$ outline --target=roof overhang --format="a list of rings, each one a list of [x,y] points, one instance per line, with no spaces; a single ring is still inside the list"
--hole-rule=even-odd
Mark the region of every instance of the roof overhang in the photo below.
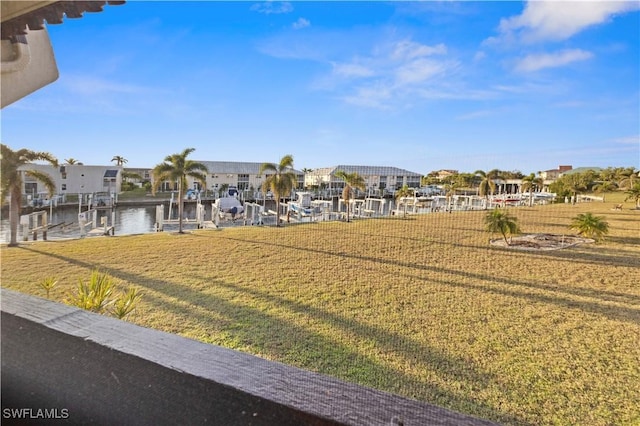
[[[64,17],[71,18],[81,18],[84,12],[98,12],[102,11],[105,4],[116,5],[125,3],[125,1],[9,1],[5,0],[0,3],[1,39],[5,40],[9,39],[15,41],[16,36],[26,35],[28,30],[38,30],[44,28],[44,24],[59,24],[63,22]]]
[[[12,1],[2,0],[0,4],[0,24],[1,88],[0,86],[2,108],[51,83],[58,78],[58,71],[52,47],[44,24],[59,24],[63,22],[63,18],[81,18],[84,12],[101,12],[105,3],[114,5],[126,3],[123,1]]]

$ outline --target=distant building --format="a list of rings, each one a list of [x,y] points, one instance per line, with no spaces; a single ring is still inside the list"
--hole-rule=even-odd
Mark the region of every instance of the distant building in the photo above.
[[[258,173],[263,163],[249,162],[204,161],[198,161],[206,166],[208,171],[206,182],[206,188],[201,188],[198,182],[190,178],[188,179],[189,187],[198,190],[204,190],[217,191],[225,185],[230,186],[234,186],[240,191],[259,191],[266,178],[270,175]],[[294,169],[293,172],[297,178],[297,188],[302,189],[304,185],[304,173]]]
[[[428,174],[428,176],[432,178],[436,178],[438,181],[442,181],[451,176],[459,174],[459,170],[447,169],[442,169],[437,171],[433,171]]]
[[[19,170],[35,170],[49,175],[55,183],[56,193],[60,195],[71,194],[82,194],[106,192],[107,193],[119,193],[121,190],[122,178],[122,166],[93,166],[78,164],[71,165],[67,164],[61,165],[58,168],[48,164],[25,164]],[[23,193],[29,196],[35,197],[39,193],[42,197],[47,190],[42,182],[25,175],[23,178]]]
[[[140,178],[132,177],[125,179],[131,182],[136,184],[140,184],[144,182],[151,182],[152,178],[152,169],[146,168],[131,168],[125,167],[123,170],[125,174],[132,175],[136,175]]]
[[[561,165],[556,169],[546,170],[539,173],[540,177],[545,181],[553,181],[559,178],[562,174],[567,172],[573,169],[571,165]]]
[[[318,168],[306,174],[304,182],[306,187],[311,187],[333,191],[341,191],[344,187],[344,181],[336,176],[336,172],[340,170],[349,173],[357,173],[365,179],[366,192],[393,191],[399,189],[405,185],[411,188],[418,188],[420,185],[421,174],[402,169],[396,167],[382,166],[337,165],[332,167]]]

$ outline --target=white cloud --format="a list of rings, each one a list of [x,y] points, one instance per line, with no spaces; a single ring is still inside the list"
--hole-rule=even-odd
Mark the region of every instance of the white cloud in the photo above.
[[[389,102],[393,96],[392,90],[390,87],[383,84],[376,84],[369,86],[357,88],[354,94],[343,97],[344,101],[350,104],[372,108],[384,109],[388,109],[389,105]]]
[[[520,41],[528,43],[551,40],[565,40],[589,27],[607,22],[617,15],[640,9],[640,1],[586,1],[582,2],[568,1],[529,1],[521,15],[502,19],[499,26],[500,37],[488,40],[489,42]]]
[[[334,63],[333,66],[333,74],[339,76],[348,78],[353,77],[369,77],[374,75],[374,71],[366,66],[356,63],[350,63],[346,64]]]
[[[396,83],[400,85],[404,85],[422,82],[445,72],[449,67],[447,63],[442,61],[434,61],[427,59],[418,59],[402,65],[395,70]]]
[[[634,145],[640,147],[640,133],[639,135],[635,135],[617,138],[611,140],[611,142],[618,144],[627,145]]]
[[[443,43],[433,46],[419,43],[406,39],[374,47],[372,55],[364,57],[359,57],[347,63],[334,64],[333,71],[333,76],[338,79],[348,80],[348,85],[345,89],[349,94],[342,98],[348,103],[366,107],[387,108],[399,101],[414,98],[432,98],[435,82],[438,78],[458,68],[458,63],[448,58],[435,58],[436,55],[446,55],[448,49]],[[341,86],[339,80],[333,87]]]
[[[156,90],[147,87],[120,83],[90,76],[82,75],[72,75],[60,79],[61,83],[67,87],[72,92],[84,95],[113,94],[119,93],[122,94],[137,94],[154,92]]]
[[[250,10],[266,14],[278,14],[289,13],[293,11],[293,7],[290,2],[285,2],[265,1],[267,2],[257,3],[252,5]]]
[[[302,29],[310,26],[311,25],[310,21],[304,18],[300,18],[292,24],[292,28],[298,30],[298,29]]]
[[[593,53],[579,49],[569,49],[553,53],[531,54],[526,56],[517,63],[515,69],[522,72],[528,72],[537,71],[546,68],[560,67],[574,62],[587,60],[593,57]]]
[[[316,90],[322,90],[336,93],[337,98],[354,105],[377,108],[387,108],[401,104],[405,106],[410,100],[458,97],[465,97],[458,89],[455,94],[448,94],[443,83],[455,77],[460,68],[460,62],[449,57],[447,46],[443,43],[432,45],[420,43],[407,38],[393,40],[385,39],[382,43],[372,45],[369,37],[359,37],[359,45],[350,48],[343,43],[344,33],[328,33],[317,30],[306,32],[290,32],[280,37],[268,39],[257,47],[262,53],[284,59],[311,60],[331,67],[327,74],[317,76],[311,86]],[[360,54],[364,49],[368,49],[369,54]]]
[[[487,56],[485,52],[483,51],[478,51],[474,56],[474,61],[477,62],[484,60]]]
[[[480,111],[476,111],[461,115],[457,116],[456,119],[459,120],[465,121],[466,120],[472,120],[486,117],[491,116],[496,114],[496,111],[490,110],[478,110]]]
[[[408,40],[404,40],[397,43],[396,44],[392,54],[391,53],[391,58],[397,60],[411,59],[428,56],[436,54],[447,54],[447,47],[443,44],[439,44],[435,46],[430,46],[417,43]]]

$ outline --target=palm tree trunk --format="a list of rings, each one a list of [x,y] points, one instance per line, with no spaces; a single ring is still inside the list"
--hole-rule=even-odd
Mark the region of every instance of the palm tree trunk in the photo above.
[[[183,233],[183,207],[184,209],[183,202],[182,186],[181,184],[178,190],[178,205],[179,225],[179,233]]]
[[[278,193],[276,199],[276,227],[279,227],[280,225],[280,198]]]
[[[10,230],[10,241],[9,246],[17,246],[17,233],[19,221],[21,202],[21,192],[19,187],[17,187],[12,189],[11,193],[10,202],[9,214]]]
[[[507,234],[505,232],[501,232],[505,241],[505,244],[506,242],[507,246],[510,246],[510,243],[507,237]]]

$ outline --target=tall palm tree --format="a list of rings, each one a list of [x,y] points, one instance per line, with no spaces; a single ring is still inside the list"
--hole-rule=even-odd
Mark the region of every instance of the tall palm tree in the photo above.
[[[412,188],[410,188],[406,185],[405,185],[396,191],[395,196],[396,200],[397,200],[404,197],[413,197],[416,191]],[[407,204],[405,201],[404,206],[403,217],[406,217],[407,209]]]
[[[630,189],[625,192],[629,195],[625,198],[625,201],[631,200],[635,201],[636,205],[636,209],[640,209],[640,182],[638,182]]]
[[[534,173],[530,173],[529,175],[522,178],[522,183],[521,190],[522,192],[529,191],[529,207],[531,207],[533,203],[533,193],[535,189],[539,189],[543,186],[543,181],[541,177],[536,177]]]
[[[188,155],[196,150],[193,148],[187,148],[180,153],[169,155],[165,158],[163,163],[156,165],[152,171],[154,180],[152,190],[154,196],[163,181],[167,181],[178,182],[178,205],[179,227],[179,233],[183,233],[183,195],[187,188],[187,177],[191,177],[195,179],[204,187],[206,187],[206,174],[208,170],[204,164],[187,159]]]
[[[602,216],[595,216],[591,213],[587,213],[579,214],[573,218],[570,227],[572,230],[577,230],[579,234],[589,238],[592,237],[598,241],[602,240],[609,230],[609,225]]]
[[[10,241],[9,246],[17,246],[17,234],[22,196],[23,184],[22,172],[26,176],[37,179],[43,183],[52,197],[55,191],[55,182],[52,177],[45,173],[34,170],[28,170],[22,171],[18,169],[24,165],[36,161],[45,161],[56,167],[58,166],[58,161],[52,154],[45,152],[38,152],[25,149],[14,151],[6,145],[1,144],[0,176],[1,178],[0,203],[4,203],[8,192],[10,199],[9,217],[10,227]]]
[[[487,197],[494,194],[496,187],[494,180],[500,178],[500,172],[498,169],[494,169],[488,172],[480,170],[474,172],[475,175],[480,176],[481,180],[478,189],[479,195],[483,197]]]
[[[636,181],[640,180],[639,171],[632,167],[628,167],[626,168],[617,170],[618,184],[620,188],[625,189],[629,189],[633,187]]]
[[[69,159],[64,159],[64,162],[69,165],[82,164],[77,160],[73,158],[67,158]]]
[[[262,184],[262,190],[265,195],[270,189],[276,201],[276,209],[277,215],[276,222],[276,226],[280,226],[280,202],[281,198],[292,191],[297,185],[297,178],[293,168],[293,159],[292,155],[284,155],[278,164],[272,163],[263,163],[259,170],[259,174],[265,173],[269,175]]]
[[[116,155],[112,158],[111,162],[116,162],[117,167],[118,166],[121,166],[128,162],[128,160],[122,156]]]
[[[354,189],[359,189],[364,191],[366,186],[364,178],[356,172],[348,173],[342,170],[335,171],[335,176],[345,181],[345,186],[342,193],[342,197],[347,207],[347,222],[351,221],[350,220],[350,202],[349,202],[353,195]]]
[[[517,223],[517,218],[510,216],[507,212],[497,208],[487,213],[485,219],[486,230],[490,232],[499,232],[503,237],[507,245],[511,244],[507,237],[521,232]]]
[[[601,180],[596,183],[592,188],[595,193],[602,193],[603,195],[603,201],[604,199],[604,194],[608,192],[615,191],[618,187],[617,183],[615,181],[609,180]]]

